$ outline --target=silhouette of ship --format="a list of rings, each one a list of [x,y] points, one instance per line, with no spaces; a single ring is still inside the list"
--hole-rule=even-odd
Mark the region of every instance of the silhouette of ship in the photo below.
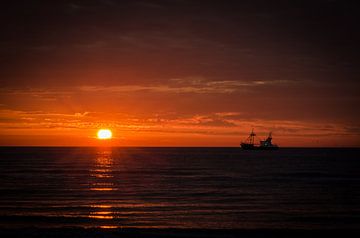
[[[272,144],[272,133],[270,132],[266,140],[260,140],[260,144],[255,144],[255,139],[256,135],[253,130],[249,136],[246,140],[246,141],[241,143],[240,145],[242,149],[247,150],[276,150],[280,148],[275,144]]]

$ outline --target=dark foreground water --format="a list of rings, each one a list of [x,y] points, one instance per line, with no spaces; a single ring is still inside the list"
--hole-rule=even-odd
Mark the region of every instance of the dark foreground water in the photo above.
[[[277,151],[243,151],[239,148],[57,148],[39,148],[2,147],[0,151],[0,227],[52,227],[75,226],[89,227],[182,228],[229,228],[233,229],[274,228],[322,229],[333,228],[343,229],[360,227],[360,149],[281,149]]]

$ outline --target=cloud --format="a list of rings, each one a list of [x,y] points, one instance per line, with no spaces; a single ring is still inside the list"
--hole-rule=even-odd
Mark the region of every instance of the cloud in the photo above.
[[[45,101],[54,101],[58,99],[59,98],[67,98],[74,94],[74,92],[70,88],[66,90],[59,89],[45,88],[0,88],[0,96],[13,98],[17,98],[22,97],[27,98],[27,100],[33,99],[33,98]]]
[[[170,120],[171,123],[176,124],[182,126],[190,126],[205,127],[209,128],[210,127],[214,127],[212,128],[219,127],[221,128],[226,127],[235,127],[236,125],[235,123],[229,120],[227,120],[216,114],[212,114],[214,115],[195,115],[190,117],[184,118],[176,118],[172,120]]]
[[[224,145],[236,145],[238,142],[247,137],[253,127],[259,138],[265,137],[269,131],[273,131],[274,137],[280,145],[298,145],[299,142],[314,146],[314,141],[323,141],[323,145],[340,145],[346,141],[351,141],[352,145],[358,145],[358,140],[360,135],[358,126],[349,124],[333,123],[317,123],[304,121],[284,120],[274,120],[254,119],[250,120],[245,118],[235,112],[221,112],[198,115],[161,114],[147,115],[141,115],[118,113],[93,112],[57,113],[38,111],[29,111],[7,110],[0,110],[0,135],[4,138],[8,138],[8,136],[47,136],[54,137],[62,135],[71,136],[81,136],[85,138],[89,138],[95,133],[96,129],[104,127],[112,129],[115,135],[119,135],[124,140],[131,137],[135,142],[145,137],[152,141],[156,138],[200,138],[206,138],[207,141],[217,140],[221,140]],[[141,145],[141,142],[135,145]]]
[[[241,91],[245,91],[250,88],[262,86],[267,85],[284,84],[290,82],[287,80],[280,80],[258,81],[250,81],[228,80],[209,81],[201,77],[190,77],[186,78],[175,78],[169,80],[169,84],[147,85],[129,85],[107,86],[82,86],[78,89],[81,91],[90,92],[101,92],[118,93],[135,92],[144,91],[158,93],[189,93],[204,94],[209,93],[228,94]]]
[[[60,113],[56,113],[40,111],[24,111],[4,109],[5,110],[0,110],[0,129],[21,129],[23,130],[36,128],[40,129],[53,128],[63,129],[76,128],[86,128],[91,123],[91,119],[87,118],[90,112],[79,112],[71,114]]]

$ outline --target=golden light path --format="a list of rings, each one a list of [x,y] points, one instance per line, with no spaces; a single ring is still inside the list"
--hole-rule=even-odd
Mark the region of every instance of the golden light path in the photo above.
[[[93,204],[89,205],[95,209],[91,211],[88,217],[96,220],[106,220],[110,222],[99,222],[103,225],[99,226],[102,228],[118,228],[118,226],[115,226],[113,222],[111,222],[115,217],[112,208],[112,204],[95,199],[96,198],[112,191],[117,190],[114,188],[112,168],[113,164],[112,150],[107,148],[108,149],[101,149],[97,152],[97,156],[95,160],[95,167],[89,171],[92,178],[92,182],[89,190],[93,192],[93,196],[94,198]],[[103,136],[107,139],[111,139],[111,131],[109,130],[99,130],[98,135],[98,139],[106,139],[101,137]],[[106,131],[101,133],[101,131]]]
[[[111,130],[107,129],[100,129],[97,133],[97,138],[103,140],[110,139],[112,138],[112,134]]]

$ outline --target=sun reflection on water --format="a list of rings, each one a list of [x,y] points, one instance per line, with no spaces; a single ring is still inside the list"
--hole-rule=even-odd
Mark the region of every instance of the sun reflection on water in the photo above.
[[[115,218],[112,216],[108,216],[102,215],[95,213],[93,213],[88,216],[89,218],[100,219],[111,219]]]
[[[95,193],[94,196],[95,198],[100,195],[116,190],[114,184],[111,180],[113,178],[113,174],[112,168],[113,164],[112,149],[110,148],[103,148],[97,152],[97,156],[95,160],[95,164],[94,168],[90,170],[90,176],[93,181],[90,185],[89,190]],[[96,202],[94,199],[94,204],[89,205],[95,210],[91,211],[88,217],[94,219],[106,220],[110,220],[114,219],[114,214],[112,210],[112,205],[101,201]],[[101,228],[117,228],[112,224],[103,224],[102,222]]]
[[[100,204],[94,204],[96,205],[91,205],[92,208],[102,208],[103,209],[110,208],[113,206]]]
[[[90,190],[95,191],[112,191],[115,189],[111,188],[105,187],[107,188],[90,188]]]
[[[100,228],[105,229],[112,229],[119,228],[119,226],[100,226]]]

